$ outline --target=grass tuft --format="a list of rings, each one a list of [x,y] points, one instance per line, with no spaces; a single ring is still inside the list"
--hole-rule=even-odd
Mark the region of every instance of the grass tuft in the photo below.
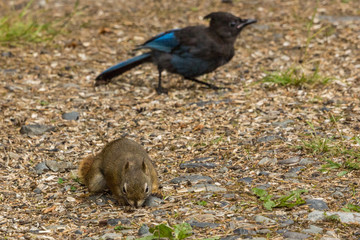
[[[321,137],[316,134],[315,128],[312,123],[308,122],[307,123],[310,127],[312,131],[310,139],[302,140],[302,146],[297,147],[316,156],[318,156],[325,162],[318,171],[325,173],[336,170],[338,171],[337,176],[341,177],[347,174],[352,171],[360,170],[360,152],[358,148],[354,143],[358,144],[359,137],[357,136],[351,139],[347,140],[343,137],[342,133],[337,125],[337,121],[335,117],[330,113],[330,120],[333,120],[337,130],[339,132],[340,138],[333,137],[331,138],[325,137]]]
[[[13,10],[8,11],[5,16],[0,18],[0,44],[19,44],[31,42],[45,42],[54,39],[58,35],[64,33],[64,30],[67,24],[74,15],[76,13],[79,2],[79,0],[75,1],[75,4],[73,12],[65,17],[57,20],[53,19],[48,19],[44,20],[44,18],[39,11],[31,11],[30,8],[34,0],[30,0],[27,4],[20,12]]]
[[[265,190],[256,187],[252,189],[253,192],[263,203],[264,208],[270,211],[274,208],[279,208],[283,207],[288,208],[292,208],[296,206],[304,204],[305,202],[306,201],[301,198],[301,194],[306,193],[307,193],[307,190],[303,189],[297,189],[292,191],[286,195],[283,195],[276,198],[274,198],[274,195],[270,194]]]
[[[282,72],[278,72],[268,73],[267,74],[262,80],[262,82],[267,83],[272,83],[283,86],[306,86],[325,85],[331,81],[332,79],[329,77],[324,77],[319,74],[318,69],[317,69],[311,74],[305,74],[300,68],[296,68],[292,67]]]

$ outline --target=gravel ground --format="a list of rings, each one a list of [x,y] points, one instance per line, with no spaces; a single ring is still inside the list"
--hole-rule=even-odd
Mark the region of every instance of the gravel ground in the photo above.
[[[358,0],[306,1],[216,1],[121,1],[81,1],[75,10],[73,1],[35,0],[29,9],[42,20],[61,19],[71,13],[75,13],[60,35],[47,42],[33,43],[13,42],[0,45],[0,140],[0,200],[0,239],[136,239],[149,228],[162,223],[172,226],[186,222],[192,226],[192,234],[189,239],[340,239],[360,239],[360,178],[360,13]],[[173,74],[164,74],[164,86],[170,90],[168,95],[157,95],[154,89],[157,83],[157,70],[150,63],[129,71],[105,86],[94,87],[94,79],[99,73],[117,62],[135,55],[132,49],[157,33],[170,29],[200,24],[209,24],[201,18],[212,11],[227,11],[244,18],[256,18],[259,22],[244,29],[236,43],[236,55],[230,63],[199,79],[230,89],[215,91],[185,80]],[[143,145],[157,166],[161,184],[162,199],[152,198],[145,208],[135,209],[117,205],[110,193],[92,196],[78,180],[76,168],[83,157],[99,151],[107,143],[123,135]],[[328,84],[302,84],[290,86],[261,82],[266,73],[300,67],[307,75],[317,70],[320,75],[332,79]],[[271,209],[254,192],[254,188],[265,190],[276,204],[280,197],[297,190],[299,194],[298,198],[285,206],[277,205]],[[23,1],[10,1],[10,7],[0,4],[0,14],[5,16],[10,11],[20,11],[24,6]]]

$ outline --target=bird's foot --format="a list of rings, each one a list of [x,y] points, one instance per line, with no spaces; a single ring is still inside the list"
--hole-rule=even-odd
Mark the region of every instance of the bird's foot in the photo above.
[[[158,95],[163,94],[168,94],[168,89],[164,88],[160,86],[161,87],[157,87],[156,90],[156,91]]]

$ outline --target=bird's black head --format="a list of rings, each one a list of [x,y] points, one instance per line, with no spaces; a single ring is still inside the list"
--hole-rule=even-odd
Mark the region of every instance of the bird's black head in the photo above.
[[[244,27],[253,23],[257,23],[255,19],[242,19],[231,14],[226,12],[213,12],[204,17],[204,19],[210,19],[210,29],[214,31],[221,37],[225,39],[234,39],[241,31]]]

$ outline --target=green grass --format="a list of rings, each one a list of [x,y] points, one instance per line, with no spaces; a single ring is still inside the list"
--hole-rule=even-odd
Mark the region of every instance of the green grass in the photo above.
[[[19,12],[14,10],[10,10],[5,13],[5,16],[0,18],[0,44],[22,44],[32,42],[45,42],[53,39],[58,35],[64,33],[65,28],[67,24],[74,15],[76,13],[79,2],[79,0],[75,1],[75,5],[72,13],[60,19],[47,19],[40,10],[34,11],[30,9],[34,0],[32,0]]]
[[[301,194],[307,192],[307,190],[302,189],[298,189],[290,192],[289,194],[280,196],[281,197],[274,198],[274,195],[270,194],[265,190],[257,188],[253,188],[252,190],[255,195],[259,197],[259,199],[264,202],[263,203],[264,208],[271,211],[274,208],[281,208],[279,207],[291,208],[300,205],[304,204],[305,202],[306,201],[301,198]]]
[[[326,173],[333,171],[337,171],[337,176],[341,177],[347,174],[352,171],[356,170],[360,170],[360,151],[358,147],[354,146],[356,144],[360,144],[359,136],[356,136],[351,139],[347,140],[344,137],[337,124],[338,119],[331,114],[329,114],[330,120],[337,130],[340,136],[341,137],[321,137],[316,134],[315,128],[312,123],[308,122],[307,123],[310,127],[312,131],[309,139],[302,140],[302,146],[297,147],[302,150],[315,156],[319,156],[325,163],[320,167],[319,171]]]
[[[173,227],[163,224],[159,224],[152,228],[150,228],[151,235],[137,239],[140,240],[145,240],[162,239],[177,240],[181,240],[186,238],[192,235],[192,229],[189,223],[182,223],[181,224],[177,224],[172,226]]]
[[[201,201],[197,201],[196,204],[202,206],[206,206],[207,204],[207,202],[203,200]]]
[[[272,83],[281,86],[296,86],[298,87],[309,86],[313,87],[314,86],[324,85],[330,82],[332,79],[331,77],[327,77],[320,75],[319,70],[320,65],[317,61],[312,58],[310,46],[313,41],[322,33],[326,34],[330,34],[333,30],[331,26],[327,25],[319,29],[314,30],[315,18],[318,13],[318,9],[319,1],[316,1],[316,6],[310,19],[299,18],[295,13],[294,17],[305,23],[303,29],[303,36],[305,36],[305,42],[301,48],[299,59],[291,65],[293,66],[282,71],[270,72],[265,72],[266,76],[260,82],[267,83]],[[308,69],[314,69],[315,67],[315,71]]]
[[[340,210],[346,211],[344,212],[349,212],[353,211],[356,212],[360,212],[360,206],[358,205],[356,205],[348,203],[349,204],[347,204]]]
[[[65,180],[62,178],[58,178],[58,182],[59,184],[63,184]]]
[[[299,68],[292,67],[282,72],[277,72],[267,73],[267,74],[262,80],[263,83],[273,83],[282,86],[305,86],[324,85],[328,83],[332,80],[330,77],[324,77],[319,74],[318,69],[316,69],[313,73],[309,74],[306,74]]]

